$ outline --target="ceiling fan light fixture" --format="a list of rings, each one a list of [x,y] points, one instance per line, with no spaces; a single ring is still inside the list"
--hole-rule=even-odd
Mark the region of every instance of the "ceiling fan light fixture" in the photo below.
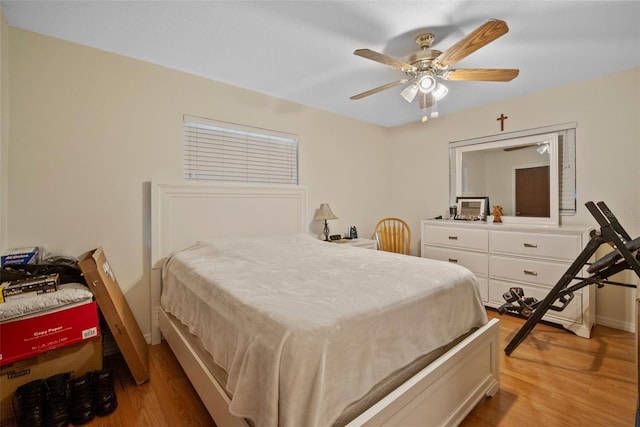
[[[536,148],[536,151],[541,155],[546,153],[549,152],[549,144],[547,143],[543,143]]]
[[[418,85],[419,90],[423,93],[427,93],[434,89],[435,85],[436,87],[436,82],[434,78],[430,76],[424,76],[419,80]]]
[[[401,96],[408,102],[410,103],[414,100],[416,95],[418,91],[418,84],[415,83],[408,86],[401,92]]]
[[[443,84],[442,83],[438,83],[434,89],[433,88],[432,94],[436,100],[440,100],[446,96],[448,92],[448,88]]]
[[[444,52],[430,48],[435,37],[432,33],[419,34],[415,40],[421,50],[413,54],[405,61],[368,49],[356,49],[353,53],[357,56],[377,62],[405,73],[406,78],[377,87],[350,97],[353,100],[363,98],[406,83],[410,81],[409,85],[402,90],[401,94],[410,104],[418,96],[422,122],[426,122],[430,118],[438,117],[437,106],[437,101],[442,99],[448,94],[448,88],[440,83],[440,80],[451,81],[478,81],[509,82],[520,74],[518,69],[504,69],[474,68],[448,69],[451,65],[456,63],[509,31],[506,22],[496,19],[491,19],[463,38]]]

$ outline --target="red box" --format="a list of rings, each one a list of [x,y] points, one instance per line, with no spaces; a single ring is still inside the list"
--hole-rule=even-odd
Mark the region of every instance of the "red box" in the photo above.
[[[0,324],[0,366],[37,355],[46,351],[66,346],[94,338],[100,335],[97,304],[94,300],[80,305],[46,314],[20,319],[20,318]]]

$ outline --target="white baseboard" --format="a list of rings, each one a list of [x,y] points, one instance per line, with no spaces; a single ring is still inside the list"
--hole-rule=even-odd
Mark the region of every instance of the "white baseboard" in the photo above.
[[[608,327],[633,333],[635,332],[635,324],[630,322],[622,322],[619,320],[601,316],[596,316],[596,324],[599,325]]]

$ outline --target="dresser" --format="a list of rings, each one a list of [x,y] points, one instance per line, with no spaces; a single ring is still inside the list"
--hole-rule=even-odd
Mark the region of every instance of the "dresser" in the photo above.
[[[522,287],[526,296],[542,300],[565,272],[589,240],[589,227],[579,227],[513,224],[501,223],[467,222],[451,220],[422,220],[421,225],[421,256],[450,262],[464,266],[474,273],[478,282],[482,298],[486,306],[496,308],[505,302],[502,295],[512,287]],[[588,338],[595,320],[595,290],[588,286],[576,291],[574,298],[563,311],[549,311],[542,319],[560,325],[580,336]]]

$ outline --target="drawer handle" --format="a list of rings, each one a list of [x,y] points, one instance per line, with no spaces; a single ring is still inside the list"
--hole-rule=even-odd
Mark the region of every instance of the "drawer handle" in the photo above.
[[[459,238],[456,236],[448,236],[448,239],[451,240],[456,240]]]
[[[527,275],[536,276],[539,274],[536,271],[524,270],[524,274]]]
[[[448,261],[452,263],[457,263],[458,261],[457,259],[449,258]]]
[[[531,248],[536,248],[538,247],[537,244],[531,243],[524,243],[524,247]]]

